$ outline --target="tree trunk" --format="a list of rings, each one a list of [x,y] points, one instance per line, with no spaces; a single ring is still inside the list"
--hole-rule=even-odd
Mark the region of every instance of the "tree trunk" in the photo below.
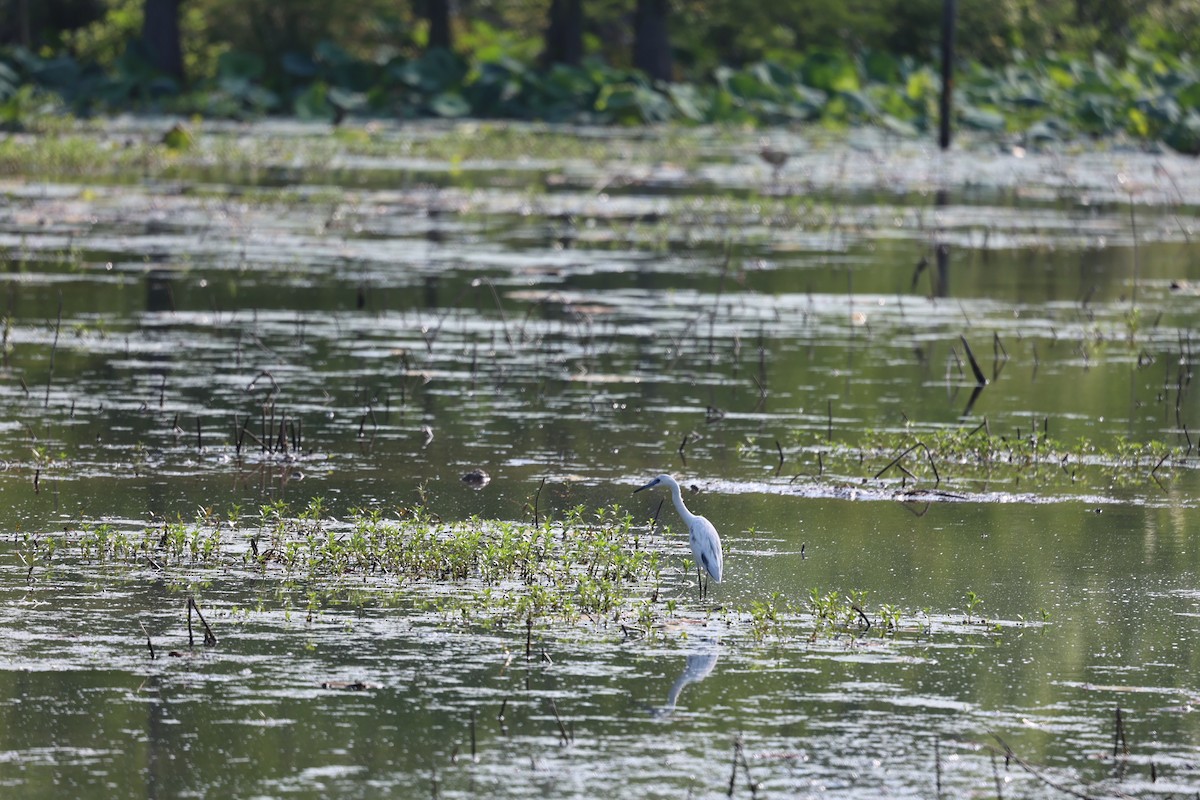
[[[151,63],[155,69],[176,79],[182,84],[184,75],[179,20],[179,0],[145,0],[142,39]]]
[[[668,0],[638,0],[634,20],[634,66],[646,72],[652,79],[666,81],[671,79],[672,67],[667,22],[669,6]]]
[[[0,0],[0,45],[16,44],[35,50],[48,43],[58,48],[58,36],[63,32],[76,30],[103,18],[105,10],[102,0]]]
[[[426,0],[426,14],[430,25],[428,45],[430,49],[437,48],[452,49],[452,39],[450,23],[450,0]]]
[[[577,66],[581,63],[583,54],[583,23],[582,0],[552,0],[550,7],[542,57],[543,65],[563,64]]]

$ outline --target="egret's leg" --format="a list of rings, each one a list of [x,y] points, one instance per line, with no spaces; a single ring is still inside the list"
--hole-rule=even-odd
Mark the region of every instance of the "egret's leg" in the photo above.
[[[701,602],[703,602],[705,593],[705,589],[703,581],[701,569],[699,565],[697,565],[697,571],[698,585],[699,595]]]

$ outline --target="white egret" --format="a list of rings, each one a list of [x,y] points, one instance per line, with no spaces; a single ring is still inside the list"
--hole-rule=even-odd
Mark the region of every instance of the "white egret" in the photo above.
[[[720,538],[713,524],[703,516],[694,514],[688,510],[683,501],[680,486],[670,474],[661,474],[635,491],[635,493],[662,484],[670,488],[675,508],[689,530],[689,544],[696,561],[698,581],[701,601],[705,596],[708,589],[701,570],[708,573],[712,580],[718,583],[722,580],[723,570],[723,558]]]

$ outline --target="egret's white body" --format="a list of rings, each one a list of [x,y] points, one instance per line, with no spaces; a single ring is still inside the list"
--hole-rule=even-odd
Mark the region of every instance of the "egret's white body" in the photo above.
[[[688,528],[690,547],[696,562],[702,600],[706,592],[706,586],[702,578],[701,570],[707,573],[713,581],[720,583],[723,575],[723,556],[720,538],[713,524],[703,516],[694,514],[688,510],[683,501],[680,487],[677,481],[669,474],[661,474],[635,491],[635,493],[661,484],[670,488],[675,508]]]

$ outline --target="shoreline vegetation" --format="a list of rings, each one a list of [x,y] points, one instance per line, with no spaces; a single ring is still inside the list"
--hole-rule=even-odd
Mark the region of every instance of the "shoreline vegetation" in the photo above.
[[[711,125],[756,128],[784,126],[879,127],[904,138],[931,137],[937,128],[941,78],[934,52],[937,24],[900,19],[890,29],[879,20],[854,18],[840,34],[821,40],[780,33],[782,21],[753,20],[749,27],[765,31],[755,42],[726,53],[703,39],[713,31],[677,31],[670,44],[676,67],[665,81],[627,63],[607,44],[585,34],[585,49],[575,63],[548,63],[533,12],[520,19],[493,19],[481,8],[457,22],[453,48],[430,46],[429,31],[417,20],[388,48],[334,25],[276,44],[238,36],[238,20],[184,19],[185,80],[156,69],[138,36],[140,12],[135,3],[117,2],[105,17],[75,31],[61,31],[36,47],[0,46],[0,131],[52,131],[56,119],[136,113],[209,120],[284,117],[321,121],[452,119],[507,120],[594,125]],[[955,128],[1008,138],[1014,146],[1035,147],[1063,141],[1118,138],[1190,154],[1200,153],[1200,67],[1189,54],[1188,23],[1162,15],[1131,15],[1121,23],[1125,38],[1107,39],[1061,28],[1049,42],[1035,42],[1023,27],[972,18],[976,10],[959,19],[954,98]],[[1040,9],[1046,25],[1056,24],[1049,9]],[[682,10],[674,20],[677,30],[690,16]],[[210,1],[189,14],[205,14]],[[1033,31],[1036,19],[1020,23]]]

